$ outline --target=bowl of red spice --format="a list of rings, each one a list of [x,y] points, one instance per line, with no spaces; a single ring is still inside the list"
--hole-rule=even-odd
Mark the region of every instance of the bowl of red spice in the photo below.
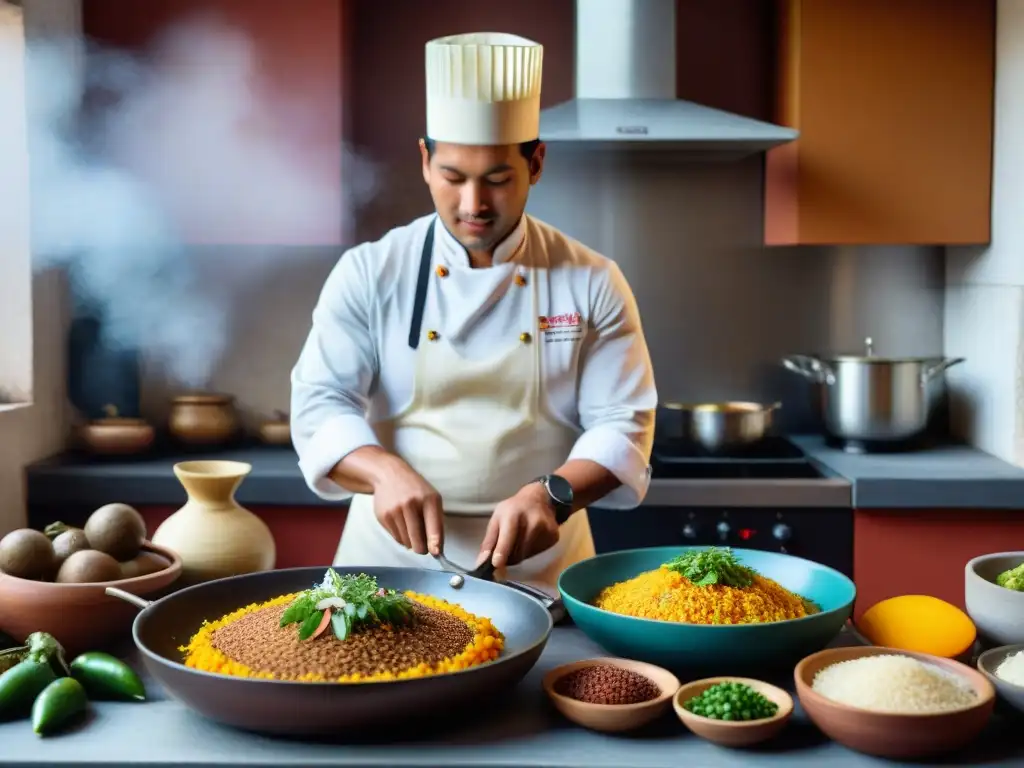
[[[606,732],[620,732],[637,729],[655,720],[669,709],[673,697],[681,683],[671,672],[651,664],[634,660],[610,657],[597,657],[567,664],[550,670],[543,679],[543,688],[556,709],[569,720],[589,729]]]
[[[732,747],[748,747],[766,741],[779,733],[792,716],[794,705],[791,695],[782,689],[759,680],[737,677],[715,677],[691,682],[681,687],[674,696],[673,705],[679,719],[691,732],[721,746]]]

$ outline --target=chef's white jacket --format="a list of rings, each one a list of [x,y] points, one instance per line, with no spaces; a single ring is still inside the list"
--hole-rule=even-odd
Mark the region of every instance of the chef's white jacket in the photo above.
[[[430,292],[436,292],[436,312],[423,315],[423,331],[435,330],[466,357],[487,356],[518,342],[529,308],[532,292],[515,285],[516,275],[536,266],[539,294],[539,313],[564,327],[564,317],[580,312],[580,325],[541,330],[542,404],[554,418],[580,433],[567,459],[588,459],[610,470],[623,484],[599,502],[606,508],[631,508],[642,502],[648,488],[657,393],[636,301],[617,264],[533,217],[524,215],[515,231],[496,250],[493,267],[472,269],[466,252],[433,213],[387,233],[380,240],[359,245],[344,254],[327,279],[313,313],[311,331],[292,372],[291,425],[300,468],[309,487],[321,498],[340,501],[353,495],[326,477],[337,463],[360,446],[379,445],[371,424],[401,411],[411,399],[416,352],[408,343],[420,257],[428,227],[435,226]],[[450,272],[440,281],[434,271],[441,264]]]

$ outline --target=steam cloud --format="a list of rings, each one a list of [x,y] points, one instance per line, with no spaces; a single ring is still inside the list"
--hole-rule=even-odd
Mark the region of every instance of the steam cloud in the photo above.
[[[64,267],[74,283],[76,294],[102,313],[106,343],[141,348],[148,363],[184,388],[203,388],[227,343],[229,331],[223,291],[239,294],[269,264],[300,257],[301,250],[254,246],[216,250],[185,245],[195,231],[224,243],[236,243],[241,232],[250,244],[328,243],[338,236],[339,218],[346,205],[357,205],[373,193],[372,168],[345,153],[339,155],[340,135],[323,142],[323,103],[312,90],[289,101],[260,90],[256,57],[249,39],[213,17],[195,18],[168,31],[144,57],[97,47],[89,42],[75,54],[74,41],[26,38],[25,49],[4,25],[12,8],[0,0],[0,181],[19,177],[5,162],[25,162],[8,141],[14,135],[7,107],[22,89],[11,80],[24,53],[28,141],[32,175],[31,232],[35,270]],[[87,93],[102,95],[108,106],[98,110],[81,110],[82,85]],[[347,174],[342,198],[338,192],[339,161]],[[85,66],[69,66],[68,55],[84,55]],[[215,280],[211,278],[205,259],[216,261]],[[1,199],[20,190],[0,190]]]

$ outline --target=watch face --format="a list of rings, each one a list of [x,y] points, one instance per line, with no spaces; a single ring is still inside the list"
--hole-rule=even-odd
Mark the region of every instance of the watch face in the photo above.
[[[549,492],[556,502],[562,505],[571,505],[573,500],[573,492],[571,484],[565,479],[556,475],[550,475],[547,479],[547,485]]]

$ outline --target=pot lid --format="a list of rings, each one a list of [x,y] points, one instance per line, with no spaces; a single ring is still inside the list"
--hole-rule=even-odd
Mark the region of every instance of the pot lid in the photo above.
[[[866,337],[865,342],[865,350],[861,353],[844,353],[828,356],[821,356],[822,361],[847,362],[854,362],[870,364],[922,363],[931,363],[945,358],[943,354],[909,357],[891,357],[879,356],[874,354],[872,337]]]

